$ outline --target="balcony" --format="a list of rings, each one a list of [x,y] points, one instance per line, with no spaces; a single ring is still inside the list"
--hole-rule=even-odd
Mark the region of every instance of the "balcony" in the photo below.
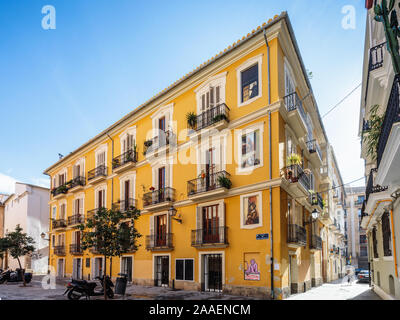
[[[321,193],[314,193],[310,195],[310,202],[313,208],[314,209],[318,210],[320,212],[324,209],[324,205],[322,197],[320,194]]]
[[[102,254],[100,252],[99,246],[94,246],[89,249],[90,253],[98,255],[98,254]]]
[[[388,103],[381,131],[377,148],[377,160],[378,172],[376,178],[377,184],[393,186],[397,184],[400,179],[400,114],[400,75],[395,76]]]
[[[224,248],[229,245],[227,237],[228,232],[227,231],[228,228],[224,226],[224,227],[213,228],[209,229],[204,229],[192,230],[191,237],[191,245],[199,249],[204,248],[202,249],[217,248]]]
[[[70,251],[69,249],[70,254],[75,255],[81,255],[83,254],[83,250],[79,244],[70,244]]]
[[[144,194],[143,197],[143,205],[144,209],[151,211],[152,210],[159,210],[169,208],[175,200],[175,193],[176,193],[175,189],[168,187],[152,191]]]
[[[63,245],[57,245],[59,246],[54,246],[54,254],[58,256],[64,256],[66,255],[65,246]]]
[[[72,226],[77,225],[84,223],[84,219],[83,215],[77,214],[76,215],[70,216],[68,218],[68,226]]]
[[[53,220],[52,223],[52,228],[53,230],[65,228],[67,227],[67,224],[65,219],[56,219],[58,220]]]
[[[74,178],[69,182],[70,189],[68,190],[71,192],[77,192],[83,190],[84,186],[86,185],[86,181],[85,177],[81,176],[78,176]]]
[[[62,185],[52,189],[51,192],[52,195],[54,199],[56,199],[60,198],[68,192],[68,188],[66,184],[64,184]]]
[[[95,214],[101,209],[107,209],[105,208],[98,208],[94,209],[87,211],[86,220],[91,219],[93,219]]]
[[[188,191],[188,198],[192,200],[197,200],[205,198],[208,198],[226,193],[231,186],[229,185],[230,181],[230,174],[225,171],[222,171],[210,174],[205,174],[199,178],[188,181],[187,187]]]
[[[315,251],[322,250],[322,238],[317,235],[312,234],[310,240],[310,249],[311,251]]]
[[[300,165],[296,164],[292,165],[285,168],[285,179],[290,183],[289,188],[296,196],[300,197],[309,196],[310,185],[310,181],[309,177],[303,170]]]
[[[303,137],[307,132],[307,127],[306,114],[302,104],[302,102],[296,92],[294,92],[284,97],[284,101],[286,109],[288,113],[288,118],[287,120],[292,128],[293,128],[295,132],[298,137]]]
[[[366,83],[365,97],[364,98],[365,103],[367,103],[367,96],[369,91],[368,91],[370,83],[369,82],[371,74],[374,76],[378,76],[377,75],[376,73],[383,75],[383,71],[376,71],[383,67],[384,63],[384,53],[386,42],[385,42],[371,48],[369,54],[369,58],[368,73]]]
[[[129,199],[117,201],[118,202],[113,203],[113,209],[115,210],[119,210],[121,213],[125,214],[126,218],[131,218],[132,216],[126,212],[130,210],[135,210],[137,207],[137,200],[132,198],[129,198]]]
[[[112,166],[113,172],[118,173],[120,173],[133,168],[136,164],[137,160],[137,152],[136,152],[132,150],[128,150],[128,151],[116,157],[112,160]]]
[[[218,130],[221,130],[227,127],[229,122],[229,112],[230,110],[225,103],[223,103],[212,108],[204,112],[197,116],[194,128],[193,129],[197,131],[210,127],[214,128]]]
[[[101,165],[93,169],[88,172],[88,183],[92,183],[93,184],[102,181],[106,179],[107,175],[108,168],[104,165]]]
[[[296,248],[306,246],[307,242],[306,237],[306,229],[296,224],[289,224],[288,227],[288,239],[287,237],[288,246],[291,247]]]
[[[171,233],[162,233],[160,234],[153,234],[146,237],[146,250],[151,251],[169,251],[173,250],[173,234]]]
[[[322,165],[323,157],[322,152],[318,143],[316,139],[306,142],[307,148],[310,154],[310,159],[313,164],[315,167],[319,167]]]
[[[171,144],[175,142],[176,138],[175,134],[170,130],[169,131],[165,131],[159,130],[159,136],[157,136],[150,140],[145,141],[144,144],[144,152],[143,152],[146,157],[149,156],[153,155],[157,151],[161,152],[165,150]]]
[[[378,172],[377,171],[377,169],[371,169],[370,174],[368,180],[366,191],[366,200],[367,204],[370,197],[372,193],[373,194],[385,191],[389,188],[387,186],[383,187],[379,185],[374,185],[374,173]]]

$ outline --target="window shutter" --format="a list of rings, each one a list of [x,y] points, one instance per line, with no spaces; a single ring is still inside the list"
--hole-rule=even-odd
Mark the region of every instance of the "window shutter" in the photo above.
[[[81,199],[78,199],[80,203],[79,208],[79,213],[82,217],[84,214],[84,202],[83,198],[79,198]]]
[[[220,91],[221,87],[220,85],[216,87],[216,100],[215,98],[216,102],[215,100],[216,105],[219,105],[221,103],[220,100]]]
[[[154,224],[154,222],[155,217],[151,216],[149,217],[150,221],[150,236],[151,234],[150,241],[150,246],[153,247],[155,242]]]
[[[219,219],[220,227],[224,227],[225,225],[225,218],[226,206],[224,201],[221,206],[218,206],[218,210],[220,210],[220,212],[218,212],[219,216]]]

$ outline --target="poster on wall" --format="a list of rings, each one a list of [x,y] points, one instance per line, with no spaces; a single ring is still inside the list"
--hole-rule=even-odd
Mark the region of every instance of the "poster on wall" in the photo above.
[[[260,260],[259,259],[259,253],[245,253],[244,256],[244,280],[260,281],[260,277],[259,264]]]

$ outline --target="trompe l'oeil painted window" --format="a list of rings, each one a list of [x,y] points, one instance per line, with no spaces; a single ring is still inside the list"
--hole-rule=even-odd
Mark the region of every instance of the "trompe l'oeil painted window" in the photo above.
[[[257,96],[258,96],[258,85],[259,81],[258,76],[259,78],[258,71],[258,64],[256,64],[241,73],[241,83],[242,97],[241,101],[242,103],[247,101]]]

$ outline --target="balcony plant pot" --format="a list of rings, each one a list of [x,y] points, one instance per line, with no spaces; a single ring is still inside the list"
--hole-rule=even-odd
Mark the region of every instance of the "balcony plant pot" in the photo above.
[[[219,176],[218,178],[218,182],[220,186],[224,188],[229,189],[232,187],[232,183],[230,179],[224,176]]]
[[[197,118],[196,114],[193,112],[189,112],[186,114],[186,118],[188,127],[194,130],[196,126]]]

